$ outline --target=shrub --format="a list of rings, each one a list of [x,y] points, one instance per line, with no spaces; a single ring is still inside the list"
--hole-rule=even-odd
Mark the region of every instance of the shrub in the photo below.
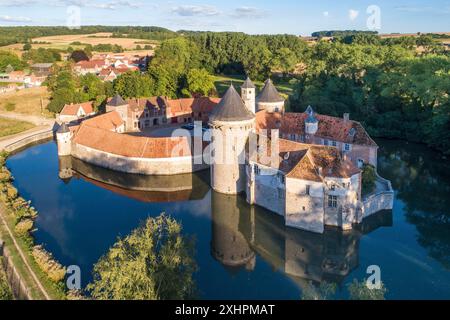
[[[9,200],[13,200],[17,198],[18,196],[18,190],[11,184],[7,184],[6,187],[6,194]]]
[[[12,175],[11,177],[11,173],[4,167],[0,169],[0,182],[7,182],[11,181]]]
[[[66,273],[66,269],[59,263],[53,258],[52,254],[48,252],[41,246],[35,246],[32,250],[32,254],[36,262],[42,271],[46,273],[50,280],[57,283],[64,279]]]
[[[33,220],[29,219],[24,219],[16,224],[15,229],[15,231],[19,237],[24,237],[29,236],[31,231],[33,228]]]
[[[369,194],[375,189],[376,183],[376,171],[375,167],[369,164],[365,164],[363,167],[362,178],[362,194],[364,195]]]
[[[5,274],[1,268],[0,269],[0,300],[12,300],[13,298],[12,293],[8,284],[8,282]],[[2,257],[0,257],[0,267],[2,264],[2,260],[1,262]]]
[[[10,112],[15,110],[16,106],[15,104],[11,102],[7,102],[5,105],[5,110]]]

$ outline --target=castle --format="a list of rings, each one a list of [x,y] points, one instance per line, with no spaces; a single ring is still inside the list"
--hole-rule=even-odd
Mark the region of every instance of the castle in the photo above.
[[[378,147],[359,122],[350,120],[348,113],[341,118],[319,115],[310,107],[302,114],[285,112],[285,102],[271,81],[267,80],[261,92],[256,97],[256,87],[248,77],[242,86],[240,95],[232,84],[221,99],[207,98],[198,98],[171,100],[166,97],[124,100],[118,95],[109,100],[106,106],[106,113],[81,120],[72,125],[62,124],[57,133],[58,151],[59,156],[72,156],[83,161],[121,172],[158,176],[184,174],[209,169],[211,186],[216,192],[229,195],[245,193],[248,203],[263,207],[283,217],[286,225],[322,234],[326,224],[348,230],[368,216],[383,209],[393,209],[393,192],[389,182],[378,176],[376,192],[363,199],[361,194],[362,174],[361,168],[366,163],[376,166]],[[132,134],[151,128],[188,123],[199,121],[208,126],[207,133],[199,135],[186,135],[167,137],[157,137]]]

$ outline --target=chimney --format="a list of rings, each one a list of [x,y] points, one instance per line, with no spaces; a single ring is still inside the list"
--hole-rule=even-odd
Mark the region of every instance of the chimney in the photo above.
[[[343,117],[344,121],[344,122],[348,122],[350,119],[350,114],[348,113],[344,113]]]

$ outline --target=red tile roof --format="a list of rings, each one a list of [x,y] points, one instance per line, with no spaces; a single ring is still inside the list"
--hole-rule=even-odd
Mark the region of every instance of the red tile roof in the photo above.
[[[104,67],[106,64],[105,60],[92,60],[88,61],[81,61],[77,63],[76,62],[76,66],[81,68],[82,69],[92,69],[102,67]]]
[[[279,154],[277,158],[276,166],[267,159],[258,157],[256,162],[279,170],[288,177],[313,181],[322,181],[323,177],[328,177],[349,178],[354,175],[360,173],[360,170],[351,163],[351,161],[342,158],[338,150],[334,147],[320,146],[305,144],[283,139],[279,139]],[[268,146],[268,158],[270,155],[270,140],[267,140]],[[251,158],[254,162],[256,158],[254,154]]]
[[[108,130],[114,130],[124,124],[124,122],[121,117],[119,113],[115,111],[114,111],[103,114],[94,117],[83,121],[83,125],[101,129]]]
[[[93,103],[94,102],[84,102],[86,103],[72,104],[67,104],[65,105],[60,113],[60,115],[72,116],[76,116],[77,115],[80,108],[82,108],[84,111],[86,115],[92,114],[94,112]]]
[[[74,143],[105,152],[125,157],[142,158],[166,158],[191,156],[192,154],[188,138],[184,137],[153,138],[116,133],[112,131],[101,129],[87,125],[84,121],[75,136]]]
[[[377,146],[375,142],[373,141],[359,122],[350,120],[346,121],[342,118],[333,117],[319,114],[315,114],[315,117],[319,120],[318,130],[315,136],[346,143],[350,143],[360,145]],[[258,132],[263,129],[279,129],[281,134],[292,134],[305,135],[305,121],[308,115],[305,113],[286,113],[282,114],[278,113],[269,113],[265,111],[261,111],[256,114],[256,128]],[[354,136],[350,136],[350,132],[353,127],[355,132]]]

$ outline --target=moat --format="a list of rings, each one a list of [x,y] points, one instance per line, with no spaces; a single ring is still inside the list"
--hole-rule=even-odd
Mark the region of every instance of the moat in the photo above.
[[[285,227],[283,219],[263,209],[249,206],[243,197],[225,196],[214,192],[209,188],[208,172],[193,175],[153,178],[119,174],[68,158],[58,160],[56,145],[54,141],[31,147],[10,157],[7,163],[15,178],[14,183],[23,197],[30,200],[39,212],[34,235],[37,243],[42,243],[63,265],[76,265],[81,266],[83,285],[91,281],[91,268],[116,240],[118,236],[126,236],[147,217],[166,212],[182,222],[184,232],[196,237],[196,260],[200,269],[195,276],[200,297],[206,299],[300,299],[302,290],[311,282],[336,282],[338,286],[336,298],[348,298],[346,286],[355,279],[361,280],[367,277],[366,270],[369,265],[380,265],[382,280],[388,290],[387,299],[450,299],[450,165],[447,159],[423,146],[402,142],[379,140],[379,174],[391,181],[396,194],[393,212],[384,211],[368,219],[361,225],[349,232],[328,228],[323,235]],[[61,171],[69,167],[75,171],[71,178]],[[62,172],[65,179],[60,178]]]

